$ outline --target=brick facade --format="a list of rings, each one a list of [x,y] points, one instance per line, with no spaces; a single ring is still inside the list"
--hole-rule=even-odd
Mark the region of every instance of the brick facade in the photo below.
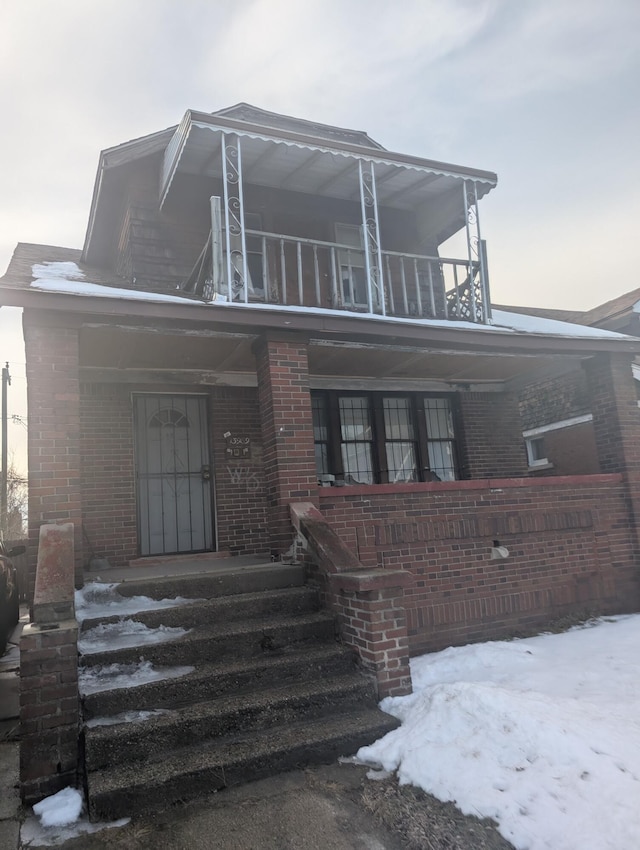
[[[92,384],[84,383],[80,385],[82,504],[82,512],[88,552],[102,558],[106,557],[114,565],[124,564],[138,555],[137,544],[132,411],[130,386],[120,384]]]
[[[527,475],[526,453],[522,437],[517,395],[510,393],[485,393],[465,392],[458,395],[459,462],[462,478],[483,478]]]
[[[269,551],[270,545],[267,523],[262,440],[257,389],[231,388],[217,388],[211,392],[211,418],[218,549],[236,554],[260,553]],[[248,458],[229,458],[226,453],[227,444],[225,433],[250,439],[250,454]]]
[[[83,383],[80,388],[82,508],[87,546],[87,558],[92,552],[116,566],[123,565],[138,556],[135,483],[132,392],[175,393],[176,387],[145,385]],[[269,551],[264,491],[263,456],[257,390],[250,388],[214,388],[209,393],[213,486],[217,532],[217,549],[235,554]],[[244,437],[250,440],[249,458],[231,459],[227,456],[225,433]]]
[[[523,430],[533,429],[550,423],[562,421],[590,413],[589,390],[584,370],[577,368],[558,377],[553,377],[531,383],[524,388],[520,394],[520,407]]]
[[[28,446],[30,567],[29,572],[29,597],[32,598],[35,579],[35,556],[40,526],[48,522],[74,522],[75,532],[76,573],[80,580],[83,560],[81,521],[80,421],[79,362],[78,331],[47,315],[25,310],[23,317],[26,353],[27,392],[29,413]]]
[[[540,468],[534,467],[530,469],[530,474],[536,477],[543,476],[586,475],[600,473],[600,468],[596,443],[592,422],[586,422],[579,424],[547,431],[543,433],[545,453],[550,465]]]
[[[341,489],[320,490],[320,510],[365,566],[409,570],[413,580],[404,592],[410,645],[413,655],[475,640],[496,638],[539,627],[569,613],[591,611],[606,613],[637,610],[640,606],[640,582],[634,560],[634,534],[624,484],[619,474],[538,480],[520,479]],[[490,559],[495,539],[511,553],[507,559]]]
[[[275,553],[283,552],[292,544],[292,532],[288,506],[291,501],[311,500],[317,497],[317,481],[309,379],[307,345],[303,342],[263,338],[255,346],[258,380],[258,394],[262,427],[266,496],[271,547]]]

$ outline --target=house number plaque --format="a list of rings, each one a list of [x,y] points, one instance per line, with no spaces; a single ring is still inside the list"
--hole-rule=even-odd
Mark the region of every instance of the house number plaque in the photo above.
[[[225,436],[226,443],[225,454],[228,459],[251,459],[251,442],[249,437],[245,437],[233,436],[227,433]]]

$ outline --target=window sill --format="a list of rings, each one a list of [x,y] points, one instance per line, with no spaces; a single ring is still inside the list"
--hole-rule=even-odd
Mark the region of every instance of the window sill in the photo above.
[[[528,467],[528,471],[531,473],[536,473],[534,472],[549,470],[554,468],[554,464],[548,461],[543,463],[530,464]]]

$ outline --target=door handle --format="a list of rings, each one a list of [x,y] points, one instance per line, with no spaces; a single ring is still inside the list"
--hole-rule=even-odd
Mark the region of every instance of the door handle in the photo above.
[[[209,465],[203,465],[201,468],[202,481],[209,481],[211,477],[211,469]]]

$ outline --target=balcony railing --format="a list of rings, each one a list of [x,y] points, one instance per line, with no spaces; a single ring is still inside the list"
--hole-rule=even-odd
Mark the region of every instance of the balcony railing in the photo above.
[[[381,250],[381,264],[374,273],[363,249],[343,244],[246,229],[244,235],[244,251],[228,252],[223,246],[225,240],[211,240],[184,288],[208,301],[217,300],[243,304],[260,303],[356,312],[399,317],[454,320],[483,323],[491,316],[482,257],[471,261]]]

